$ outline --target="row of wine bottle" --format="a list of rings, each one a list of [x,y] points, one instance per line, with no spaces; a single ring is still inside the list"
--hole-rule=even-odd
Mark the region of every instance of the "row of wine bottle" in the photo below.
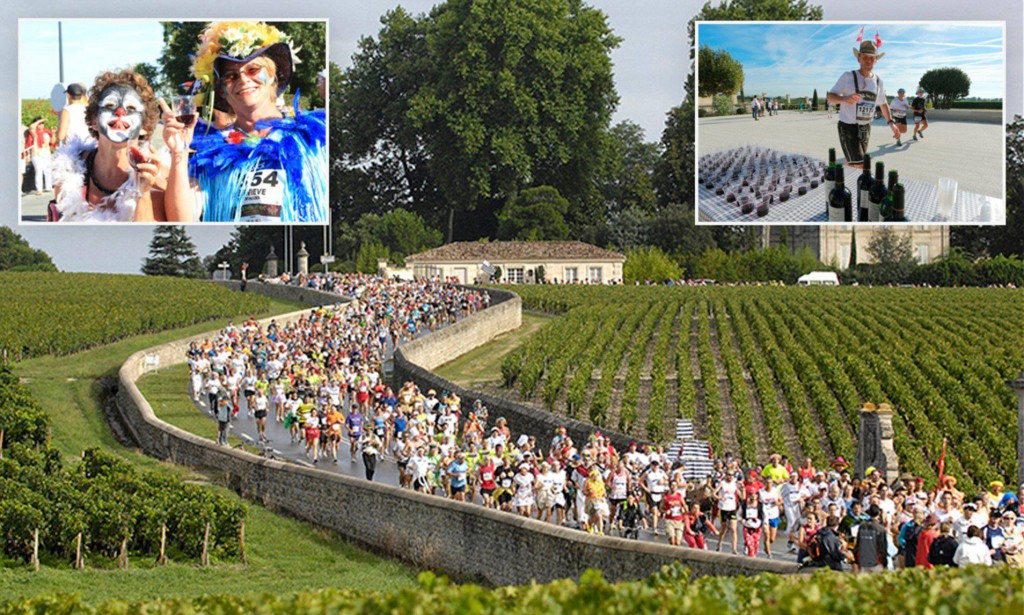
[[[836,155],[835,148],[829,148],[829,163],[826,169],[824,180],[826,199],[826,208],[829,222],[905,222],[905,186],[898,182],[898,171],[890,170],[888,177],[888,188],[884,182],[885,176],[884,163],[880,161],[875,162],[875,174],[873,180],[871,175],[870,156],[865,154],[862,174],[857,178],[855,187],[856,193],[856,208],[854,208],[852,192],[845,186],[845,172],[844,165],[835,163]]]

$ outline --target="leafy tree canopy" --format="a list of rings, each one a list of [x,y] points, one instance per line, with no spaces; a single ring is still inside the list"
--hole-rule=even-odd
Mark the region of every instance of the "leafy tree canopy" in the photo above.
[[[58,271],[49,255],[42,250],[33,249],[27,241],[9,227],[0,225],[0,271]]]
[[[499,216],[498,238],[505,240],[549,240],[564,239],[568,237],[569,229],[565,221],[565,216],[569,208],[569,202],[552,186],[541,186],[524,190],[508,202]]]
[[[925,90],[933,102],[935,108],[948,109],[953,102],[960,98],[966,97],[969,93],[971,83],[971,79],[963,70],[953,67],[944,67],[927,71],[921,78],[919,82],[919,87]]]
[[[698,61],[700,69],[698,89],[701,97],[711,97],[717,95],[731,96],[739,91],[743,84],[744,73],[742,64],[736,60],[726,50],[716,50],[704,44],[699,50]]]

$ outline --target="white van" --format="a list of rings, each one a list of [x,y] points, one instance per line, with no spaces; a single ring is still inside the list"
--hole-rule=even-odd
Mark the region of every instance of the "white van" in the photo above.
[[[839,286],[838,276],[835,272],[823,271],[817,271],[811,272],[802,276],[798,279],[798,285],[807,286],[815,285],[834,286]]]

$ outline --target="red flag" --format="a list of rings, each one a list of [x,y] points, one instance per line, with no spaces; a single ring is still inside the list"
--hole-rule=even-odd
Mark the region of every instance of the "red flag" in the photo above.
[[[875,41],[876,49],[881,47],[883,43],[882,39],[880,39],[880,37],[877,31],[876,32],[875,37]]]
[[[862,27],[856,40],[857,44],[858,43],[862,42],[863,38],[863,36],[864,28]]]
[[[943,442],[942,451],[938,463],[938,478],[939,488],[941,488],[944,476],[945,460],[946,453],[947,439],[944,438]]]

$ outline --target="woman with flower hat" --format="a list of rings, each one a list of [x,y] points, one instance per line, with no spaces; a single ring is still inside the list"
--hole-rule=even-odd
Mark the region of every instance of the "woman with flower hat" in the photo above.
[[[202,204],[202,220],[208,222],[314,223],[327,221],[327,187],[326,118],[324,111],[298,112],[296,100],[294,117],[286,118],[275,103],[287,88],[298,60],[287,36],[275,27],[259,22],[214,22],[205,29],[192,68],[204,101],[210,109],[233,113],[235,122],[223,130],[196,130],[192,146],[197,152],[190,162],[190,175],[195,179]],[[164,108],[163,121],[170,128],[192,133],[194,127],[182,124],[169,109]]]

